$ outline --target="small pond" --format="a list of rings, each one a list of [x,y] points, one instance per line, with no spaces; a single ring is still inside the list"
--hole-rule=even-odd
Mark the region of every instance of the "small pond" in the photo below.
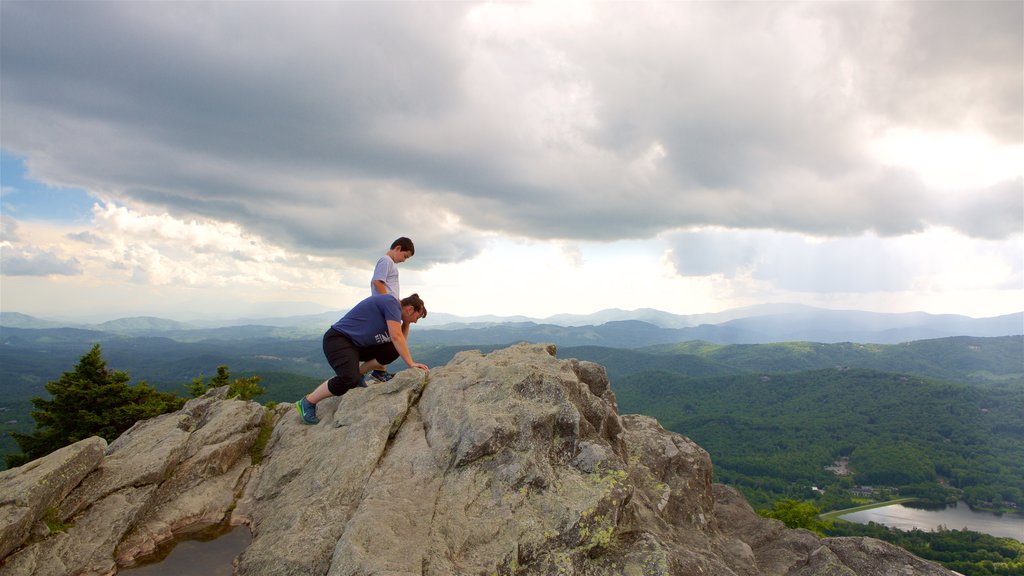
[[[147,557],[138,565],[118,570],[118,575],[139,576],[232,576],[233,560],[244,551],[253,538],[250,531],[245,525],[237,526],[219,525],[163,544],[151,555]]]

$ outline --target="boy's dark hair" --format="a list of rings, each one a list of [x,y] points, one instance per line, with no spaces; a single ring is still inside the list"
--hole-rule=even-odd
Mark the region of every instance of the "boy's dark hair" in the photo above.
[[[393,242],[390,248],[393,249],[397,247],[400,247],[402,251],[406,251],[413,255],[415,254],[415,249],[412,240],[406,237],[400,237]]]
[[[401,306],[412,306],[414,310],[421,313],[421,318],[425,318],[427,315],[427,311],[424,303],[418,294],[415,293],[401,300]]]

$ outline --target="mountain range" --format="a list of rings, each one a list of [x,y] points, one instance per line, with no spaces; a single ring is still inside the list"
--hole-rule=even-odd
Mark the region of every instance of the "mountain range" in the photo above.
[[[796,304],[767,304],[706,314],[680,315],[647,308],[629,311],[610,309],[586,315],[561,314],[542,319],[524,317],[481,316],[463,317],[442,313],[432,313],[416,326],[414,338],[420,343],[439,345],[497,345],[520,341],[547,341],[569,346],[594,345],[629,348],[698,340],[721,344],[753,344],[790,341],[849,342],[888,344],[953,336],[989,337],[1024,334],[1024,311],[995,317],[979,318],[949,314],[936,315],[923,312],[885,313],[850,310],[831,310]],[[123,318],[95,324],[78,324],[39,318],[15,312],[0,312],[0,328],[40,329],[69,328],[132,336],[144,335],[165,337],[183,341],[198,341],[206,339],[246,339],[255,337],[306,338],[320,333],[345,312],[339,311],[309,315],[194,322],[185,322],[153,317]]]

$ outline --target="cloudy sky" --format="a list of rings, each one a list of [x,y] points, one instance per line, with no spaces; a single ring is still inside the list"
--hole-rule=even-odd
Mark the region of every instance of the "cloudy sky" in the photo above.
[[[2,149],[1,310],[54,318],[150,315],[179,318],[343,310],[368,294],[372,265],[399,235],[413,238],[418,252],[400,267],[403,295],[419,291],[432,312],[533,316],[649,307],[686,315],[770,302],[797,302],[829,308],[992,316],[1024,310],[1024,13],[1023,2],[604,2],[600,3],[126,2],[4,1],[0,3],[0,142]]]

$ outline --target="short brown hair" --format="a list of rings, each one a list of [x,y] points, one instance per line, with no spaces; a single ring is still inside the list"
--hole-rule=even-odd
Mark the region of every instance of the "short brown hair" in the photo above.
[[[404,252],[408,252],[412,255],[416,254],[413,242],[409,238],[405,237],[400,237],[393,242],[390,248],[393,249],[398,247]]]

